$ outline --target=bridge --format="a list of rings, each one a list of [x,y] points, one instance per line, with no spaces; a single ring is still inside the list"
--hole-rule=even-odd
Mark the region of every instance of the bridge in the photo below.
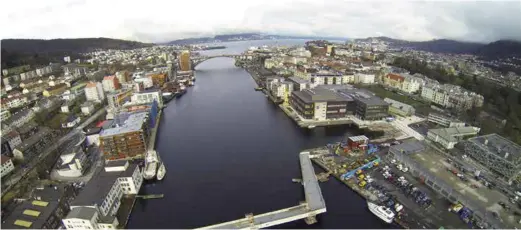
[[[251,56],[241,54],[235,55],[226,54],[222,54],[220,55],[216,55],[208,56],[204,55],[198,56],[194,56],[191,58],[192,64],[192,68],[194,68],[199,64],[207,60],[214,58],[225,57],[237,59],[241,59],[245,60],[249,58],[251,58]]]
[[[267,213],[256,215],[248,214],[243,218],[236,220],[199,228],[200,229],[253,229],[266,228],[272,226],[290,222],[295,220],[304,219],[307,224],[311,224],[316,223],[316,215],[326,212],[326,207],[311,160],[312,157],[309,152],[302,152],[299,154],[302,176],[302,184],[304,188],[305,197],[306,201],[295,206]]]

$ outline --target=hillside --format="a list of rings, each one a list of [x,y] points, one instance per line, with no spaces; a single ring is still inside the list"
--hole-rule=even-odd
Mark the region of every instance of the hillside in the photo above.
[[[488,59],[498,58],[517,57],[521,57],[521,42],[517,41],[507,40],[500,40],[480,47],[476,50],[475,54],[480,56],[490,58]]]
[[[98,49],[131,49],[152,46],[152,44],[141,43],[139,42],[114,39],[104,38],[81,38],[79,39],[54,39],[50,40],[32,39],[5,39],[0,41],[2,61],[1,64],[3,68],[9,68],[21,65],[45,65],[51,62],[57,62],[62,61],[64,56],[71,56],[71,58],[78,58],[80,53],[92,51]]]

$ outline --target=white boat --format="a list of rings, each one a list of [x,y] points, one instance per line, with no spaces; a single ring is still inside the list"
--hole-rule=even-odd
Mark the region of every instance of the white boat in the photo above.
[[[159,168],[157,172],[157,180],[162,180],[164,177],[166,173],[166,168],[163,162],[161,162]]]
[[[145,169],[143,174],[143,178],[147,180],[151,180],[152,179],[156,176],[159,160],[158,160],[156,151],[152,150],[150,151],[148,151],[145,160]]]
[[[389,224],[393,222],[395,215],[395,213],[389,208],[384,206],[380,206],[368,201],[367,204],[370,211],[375,215],[387,223],[389,223]]]
[[[312,125],[307,127],[310,129],[312,129],[316,127],[315,125]]]
[[[183,85],[181,86],[180,87],[181,90],[185,90],[187,88]]]
[[[189,86],[193,86],[194,84],[194,82],[193,81],[189,81]]]

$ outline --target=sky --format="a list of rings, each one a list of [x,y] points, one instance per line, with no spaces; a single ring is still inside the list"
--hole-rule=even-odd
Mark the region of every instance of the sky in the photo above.
[[[222,34],[252,32],[281,35],[326,36],[353,38],[362,38],[374,36],[382,36],[417,41],[437,39],[451,39],[484,43],[504,39],[521,40],[521,0],[505,1],[419,1],[394,0],[392,1],[318,0],[134,0],[12,0],[2,2],[0,18],[0,38],[23,38],[40,39],[102,37],[133,40],[144,42],[165,42],[183,38],[211,36]]]

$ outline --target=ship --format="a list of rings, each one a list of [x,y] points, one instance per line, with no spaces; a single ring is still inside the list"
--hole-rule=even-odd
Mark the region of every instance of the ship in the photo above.
[[[389,208],[384,206],[380,206],[371,202],[367,201],[367,204],[369,209],[374,215],[378,217],[385,222],[389,224],[393,222],[395,215],[395,213]]]
[[[163,162],[161,162],[159,168],[157,172],[157,180],[162,180],[164,177],[166,173],[166,168]]]
[[[157,156],[157,152],[154,150],[150,150],[149,152],[148,150],[145,160],[145,168],[143,176],[144,179],[149,180],[153,179],[156,175],[159,161]]]

